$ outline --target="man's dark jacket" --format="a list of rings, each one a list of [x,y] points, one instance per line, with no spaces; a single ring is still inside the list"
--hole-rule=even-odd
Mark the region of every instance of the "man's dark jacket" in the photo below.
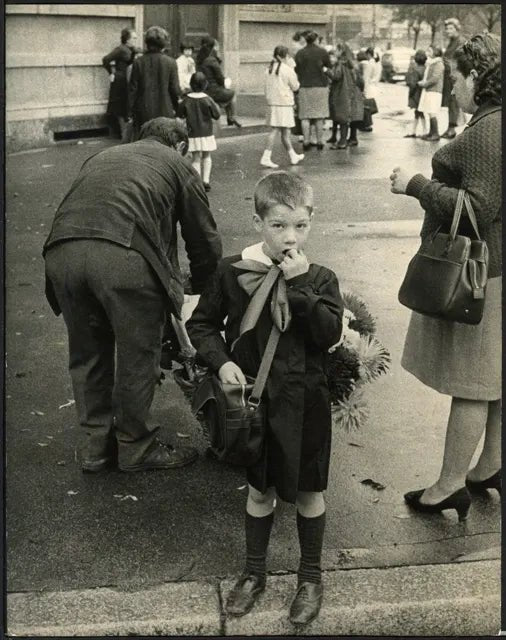
[[[328,79],[323,70],[324,66],[328,68],[331,66],[328,52],[324,49],[314,44],[308,44],[297,52],[295,58],[296,65],[295,70],[299,80],[300,86],[304,88],[319,87],[324,87],[328,86]]]
[[[56,212],[51,231],[44,245],[43,256],[54,243],[83,238],[107,240],[139,251],[150,264],[160,279],[168,298],[168,309],[179,318],[184,296],[183,287],[177,252],[177,223],[179,222],[190,264],[192,289],[195,294],[202,291],[208,278],[212,275],[222,254],[222,245],[201,179],[189,163],[176,151],[155,138],[148,138],[130,144],[118,145],[102,151],[85,161],[76,179]],[[50,282],[46,280],[46,296],[56,314],[61,313]]]

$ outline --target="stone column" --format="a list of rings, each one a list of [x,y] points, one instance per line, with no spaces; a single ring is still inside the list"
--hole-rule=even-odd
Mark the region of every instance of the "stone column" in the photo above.
[[[240,5],[236,4],[224,4],[219,5],[218,28],[218,39],[220,43],[225,76],[230,77],[232,81],[232,86],[237,92],[239,89],[239,68],[240,64],[239,55],[239,15]]]

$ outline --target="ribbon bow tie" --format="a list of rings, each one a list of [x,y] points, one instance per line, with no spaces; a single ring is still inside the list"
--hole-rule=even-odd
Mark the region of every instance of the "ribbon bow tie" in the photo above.
[[[272,295],[270,309],[273,322],[281,332],[285,332],[290,325],[291,315],[286,288],[286,284],[280,268],[275,263],[270,266],[258,261],[250,259],[244,259],[231,265],[245,272],[238,275],[238,284],[251,296],[251,301],[242,320],[240,328],[240,335],[254,328],[271,291]]]

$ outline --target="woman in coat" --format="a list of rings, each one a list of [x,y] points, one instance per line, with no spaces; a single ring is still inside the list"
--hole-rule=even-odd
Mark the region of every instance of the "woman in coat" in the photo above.
[[[428,134],[420,138],[427,141],[439,141],[440,138],[438,128],[438,115],[441,109],[444,74],[444,64],[442,58],[442,48],[430,45],[427,50],[428,59],[426,64],[426,68],[423,80],[418,83],[422,90],[418,110],[429,116],[430,122],[430,129]]]
[[[110,83],[109,98],[107,108],[107,115],[112,117],[119,127],[119,131],[122,142],[125,142],[126,128],[126,124],[128,116],[128,78],[127,73],[130,66],[134,62],[135,55],[138,51],[135,47],[137,36],[133,29],[126,28],[121,31],[121,44],[115,48],[107,55],[103,57],[102,64],[109,73]]]
[[[323,150],[323,130],[324,120],[329,116],[328,93],[328,80],[324,72],[330,65],[330,60],[327,51],[315,43],[318,37],[315,31],[305,34],[306,46],[297,52],[295,59],[296,65],[295,69],[300,83],[298,98],[298,107],[304,138],[303,146],[304,150],[309,150],[311,146],[310,137],[310,125],[313,120],[316,127],[317,146],[318,150]]]
[[[346,44],[337,45],[336,52],[330,52],[331,64],[325,73],[330,80],[329,103],[330,117],[333,121],[332,138],[335,139],[338,125],[340,130],[340,138],[337,144],[331,145],[331,149],[344,149],[349,145],[354,146],[358,144],[357,137],[357,129],[363,118],[364,107],[362,91],[359,86],[360,82],[352,51]],[[350,130],[350,140],[346,139]]]
[[[147,50],[145,54],[134,61],[129,86],[129,109],[134,121],[134,127],[137,133],[144,122],[157,117],[174,118],[181,92],[179,83],[177,66],[174,59],[162,53],[168,42],[168,35],[164,28],[153,26],[146,31],[145,42]]]
[[[205,36],[201,41],[201,47],[197,55],[196,63],[197,71],[201,71],[206,77],[208,84],[206,92],[217,104],[224,108],[227,116],[227,124],[230,126],[234,125],[238,127],[242,126],[237,120],[235,116],[236,112],[236,98],[234,90],[225,87],[225,78],[221,66],[221,60],[219,57],[219,45],[218,41],[211,37]]]
[[[473,115],[463,132],[436,152],[432,161],[433,175],[430,181],[420,174],[411,177],[404,170],[396,168],[391,176],[393,192],[406,194],[418,199],[425,212],[421,236],[425,238],[441,228],[442,232],[449,232],[459,189],[465,189],[474,209],[481,238],[486,241],[489,253],[488,279],[483,320],[477,325],[455,323],[412,313],[401,365],[425,384],[441,393],[452,396],[442,468],[439,479],[430,487],[407,493],[405,498],[409,505],[420,511],[439,512],[444,509],[454,508],[464,520],[471,502],[468,490],[501,489],[501,317],[502,245],[501,86],[501,54],[499,38],[487,33],[472,38],[457,50],[454,92],[461,109]],[[483,449],[475,467],[469,471],[470,464],[484,430],[485,434]],[[464,219],[458,232],[475,237],[468,221]]]

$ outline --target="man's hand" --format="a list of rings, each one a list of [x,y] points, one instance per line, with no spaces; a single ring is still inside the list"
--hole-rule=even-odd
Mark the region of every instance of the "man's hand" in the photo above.
[[[308,272],[309,268],[309,263],[305,255],[302,251],[298,251],[294,249],[290,249],[285,255],[284,260],[278,265],[284,274],[285,280],[288,280]]]
[[[221,382],[227,384],[238,384],[245,385],[247,381],[242,371],[238,365],[231,361],[229,361],[222,365],[219,370],[218,373]]]
[[[391,192],[398,194],[405,194],[407,186],[411,178],[407,172],[399,167],[395,167],[390,177],[391,183]]]
[[[116,74],[112,73],[109,75],[109,79],[112,84],[115,80],[115,75]]]

